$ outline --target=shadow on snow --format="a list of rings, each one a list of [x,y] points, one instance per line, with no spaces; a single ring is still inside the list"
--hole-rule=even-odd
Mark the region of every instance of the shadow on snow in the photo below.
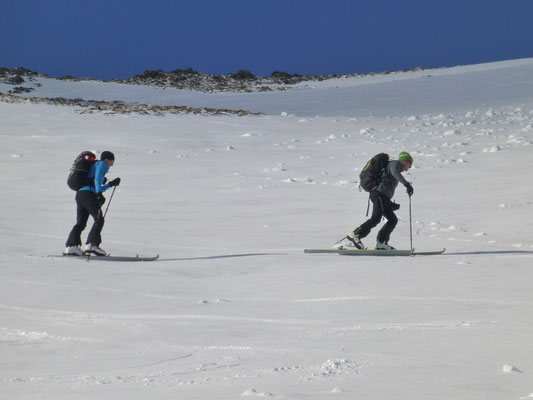
[[[492,251],[473,251],[461,252],[447,253],[447,255],[499,255],[514,254],[533,255],[533,250],[494,250]]]
[[[166,261],[180,261],[201,260],[206,260],[217,259],[230,258],[251,257],[258,256],[281,255],[285,255],[289,253],[243,253],[241,254],[215,255],[213,256],[194,257],[180,258],[161,258],[158,260],[159,262]]]

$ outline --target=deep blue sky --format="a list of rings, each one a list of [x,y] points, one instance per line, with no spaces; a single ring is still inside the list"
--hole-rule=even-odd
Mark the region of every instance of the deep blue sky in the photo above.
[[[224,74],[246,69],[257,75],[267,75],[276,70],[302,74],[362,73],[425,67],[451,66],[520,58],[533,57],[533,0],[230,0],[0,0],[0,65],[11,68],[20,66],[53,76],[71,75],[101,79],[126,78],[150,69],[170,70],[191,67],[200,72]]]

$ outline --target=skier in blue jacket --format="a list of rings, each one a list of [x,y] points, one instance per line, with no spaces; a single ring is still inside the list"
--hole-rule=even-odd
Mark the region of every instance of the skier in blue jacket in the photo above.
[[[75,199],[77,206],[77,220],[70,233],[66,243],[65,255],[83,255],[84,253],[81,249],[81,234],[86,227],[89,216],[93,217],[94,221],[93,225],[88,235],[86,243],[85,253],[91,253],[95,255],[104,256],[108,253],[99,247],[101,243],[101,233],[104,223],[103,213],[101,208],[105,201],[103,192],[110,188],[120,184],[120,178],[117,178],[107,183],[105,176],[110,167],[114,165],[115,157],[113,153],[109,151],[103,151],[99,160],[92,165],[88,175],[89,179],[93,184],[83,187],[77,191]]]

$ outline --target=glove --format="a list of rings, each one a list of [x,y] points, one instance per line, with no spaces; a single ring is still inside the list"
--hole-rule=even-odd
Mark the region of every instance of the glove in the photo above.
[[[110,187],[119,186],[119,185],[121,181],[121,177],[120,179],[119,177],[114,179],[109,182]]]
[[[98,194],[97,192],[96,198],[97,196],[98,203],[100,206],[100,207],[104,204],[106,200],[102,193],[100,191]]]
[[[414,192],[414,190],[411,184],[409,183],[408,182],[405,186],[407,191],[407,194],[410,196],[412,196]]]
[[[393,202],[391,204],[391,208],[394,212],[395,211],[400,209],[400,204]]]

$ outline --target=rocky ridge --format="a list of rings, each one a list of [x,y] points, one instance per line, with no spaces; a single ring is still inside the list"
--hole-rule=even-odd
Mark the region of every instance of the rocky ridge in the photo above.
[[[205,107],[199,108],[184,106],[164,106],[134,103],[127,103],[119,101],[101,101],[77,99],[25,97],[12,94],[7,94],[0,92],[0,102],[9,103],[23,103],[28,102],[40,104],[47,104],[65,106],[76,106],[81,108],[75,111],[81,114],[102,113],[106,115],[127,114],[138,114],[160,116],[171,114],[189,114],[212,115],[234,115],[239,116],[256,115],[263,115],[261,113],[244,110],[218,109]]]
[[[178,69],[168,72],[160,70],[148,70],[141,74],[124,80],[114,79],[108,82],[135,85],[148,85],[166,88],[172,88],[212,93],[217,92],[260,92],[304,89],[306,86],[296,85],[304,82],[315,82],[338,78],[359,77],[379,74],[319,75],[311,75],[305,76],[278,71],[273,71],[270,77],[262,77],[253,75],[250,71],[240,70],[233,74],[221,75],[215,75],[202,73],[189,69]],[[237,110],[206,108],[197,108],[186,106],[162,106],[116,101],[100,101],[77,99],[30,97],[20,96],[33,91],[42,85],[35,79],[39,77],[51,78],[47,75],[38,73],[22,67],[12,69],[0,67],[0,83],[13,85],[13,89],[5,93],[0,92],[0,101],[12,103],[23,102],[43,103],[57,105],[82,107],[77,112],[84,113],[100,112],[108,115],[133,113],[155,115],[178,114],[229,115],[262,115],[259,113],[243,110]],[[90,78],[79,78],[71,76],[64,76],[56,79],[72,81],[98,81]],[[381,75],[395,73],[400,71],[384,71]],[[415,71],[421,68],[417,68],[408,71]]]
[[[0,67],[0,83],[9,84],[15,87],[6,93],[0,92],[0,102],[9,103],[21,103],[26,102],[66,106],[76,106],[81,108],[76,111],[82,114],[101,112],[107,115],[122,114],[140,114],[160,116],[170,114],[189,114],[212,115],[235,115],[239,116],[254,115],[262,115],[262,113],[240,110],[223,109],[203,107],[177,106],[164,106],[134,103],[127,103],[119,101],[109,101],[57,98],[37,97],[28,97],[19,95],[32,92],[41,85],[35,78],[40,77],[50,77],[24,68],[9,69]],[[88,78],[62,77],[61,80],[93,80]],[[136,84],[133,82],[124,81],[120,83],[125,83]],[[21,86],[28,83],[32,85]],[[150,84],[148,83],[136,83],[139,84]]]
[[[114,80],[112,82],[143,85],[151,85],[161,87],[168,87],[205,92],[259,92],[289,90],[294,90],[296,84],[307,81],[319,81],[339,77],[338,75],[316,76],[305,76],[278,71],[273,72],[270,77],[255,76],[249,70],[240,70],[235,73],[224,75],[215,75],[197,72],[190,68],[186,69],[178,69],[168,72],[161,70],[148,70],[143,73],[124,80]]]
[[[190,68],[185,69],[177,69],[167,72],[160,70],[147,70],[143,73],[126,79],[113,79],[108,82],[139,85],[147,85],[205,92],[259,92],[302,89],[302,86],[295,85],[307,82],[317,82],[332,79],[378,75],[386,75],[399,72],[417,71],[422,69],[418,68],[402,71],[385,71],[380,73],[358,74],[302,75],[278,71],[273,71],[269,77],[256,76],[247,70],[240,70],[234,73],[223,75],[216,75],[198,72]],[[24,68],[9,69],[0,67],[0,82],[16,85],[33,80],[36,76],[50,77]],[[63,80],[78,81],[86,80],[94,81],[94,79],[69,76],[64,76],[57,79]],[[10,93],[16,94],[32,88],[16,87]]]

